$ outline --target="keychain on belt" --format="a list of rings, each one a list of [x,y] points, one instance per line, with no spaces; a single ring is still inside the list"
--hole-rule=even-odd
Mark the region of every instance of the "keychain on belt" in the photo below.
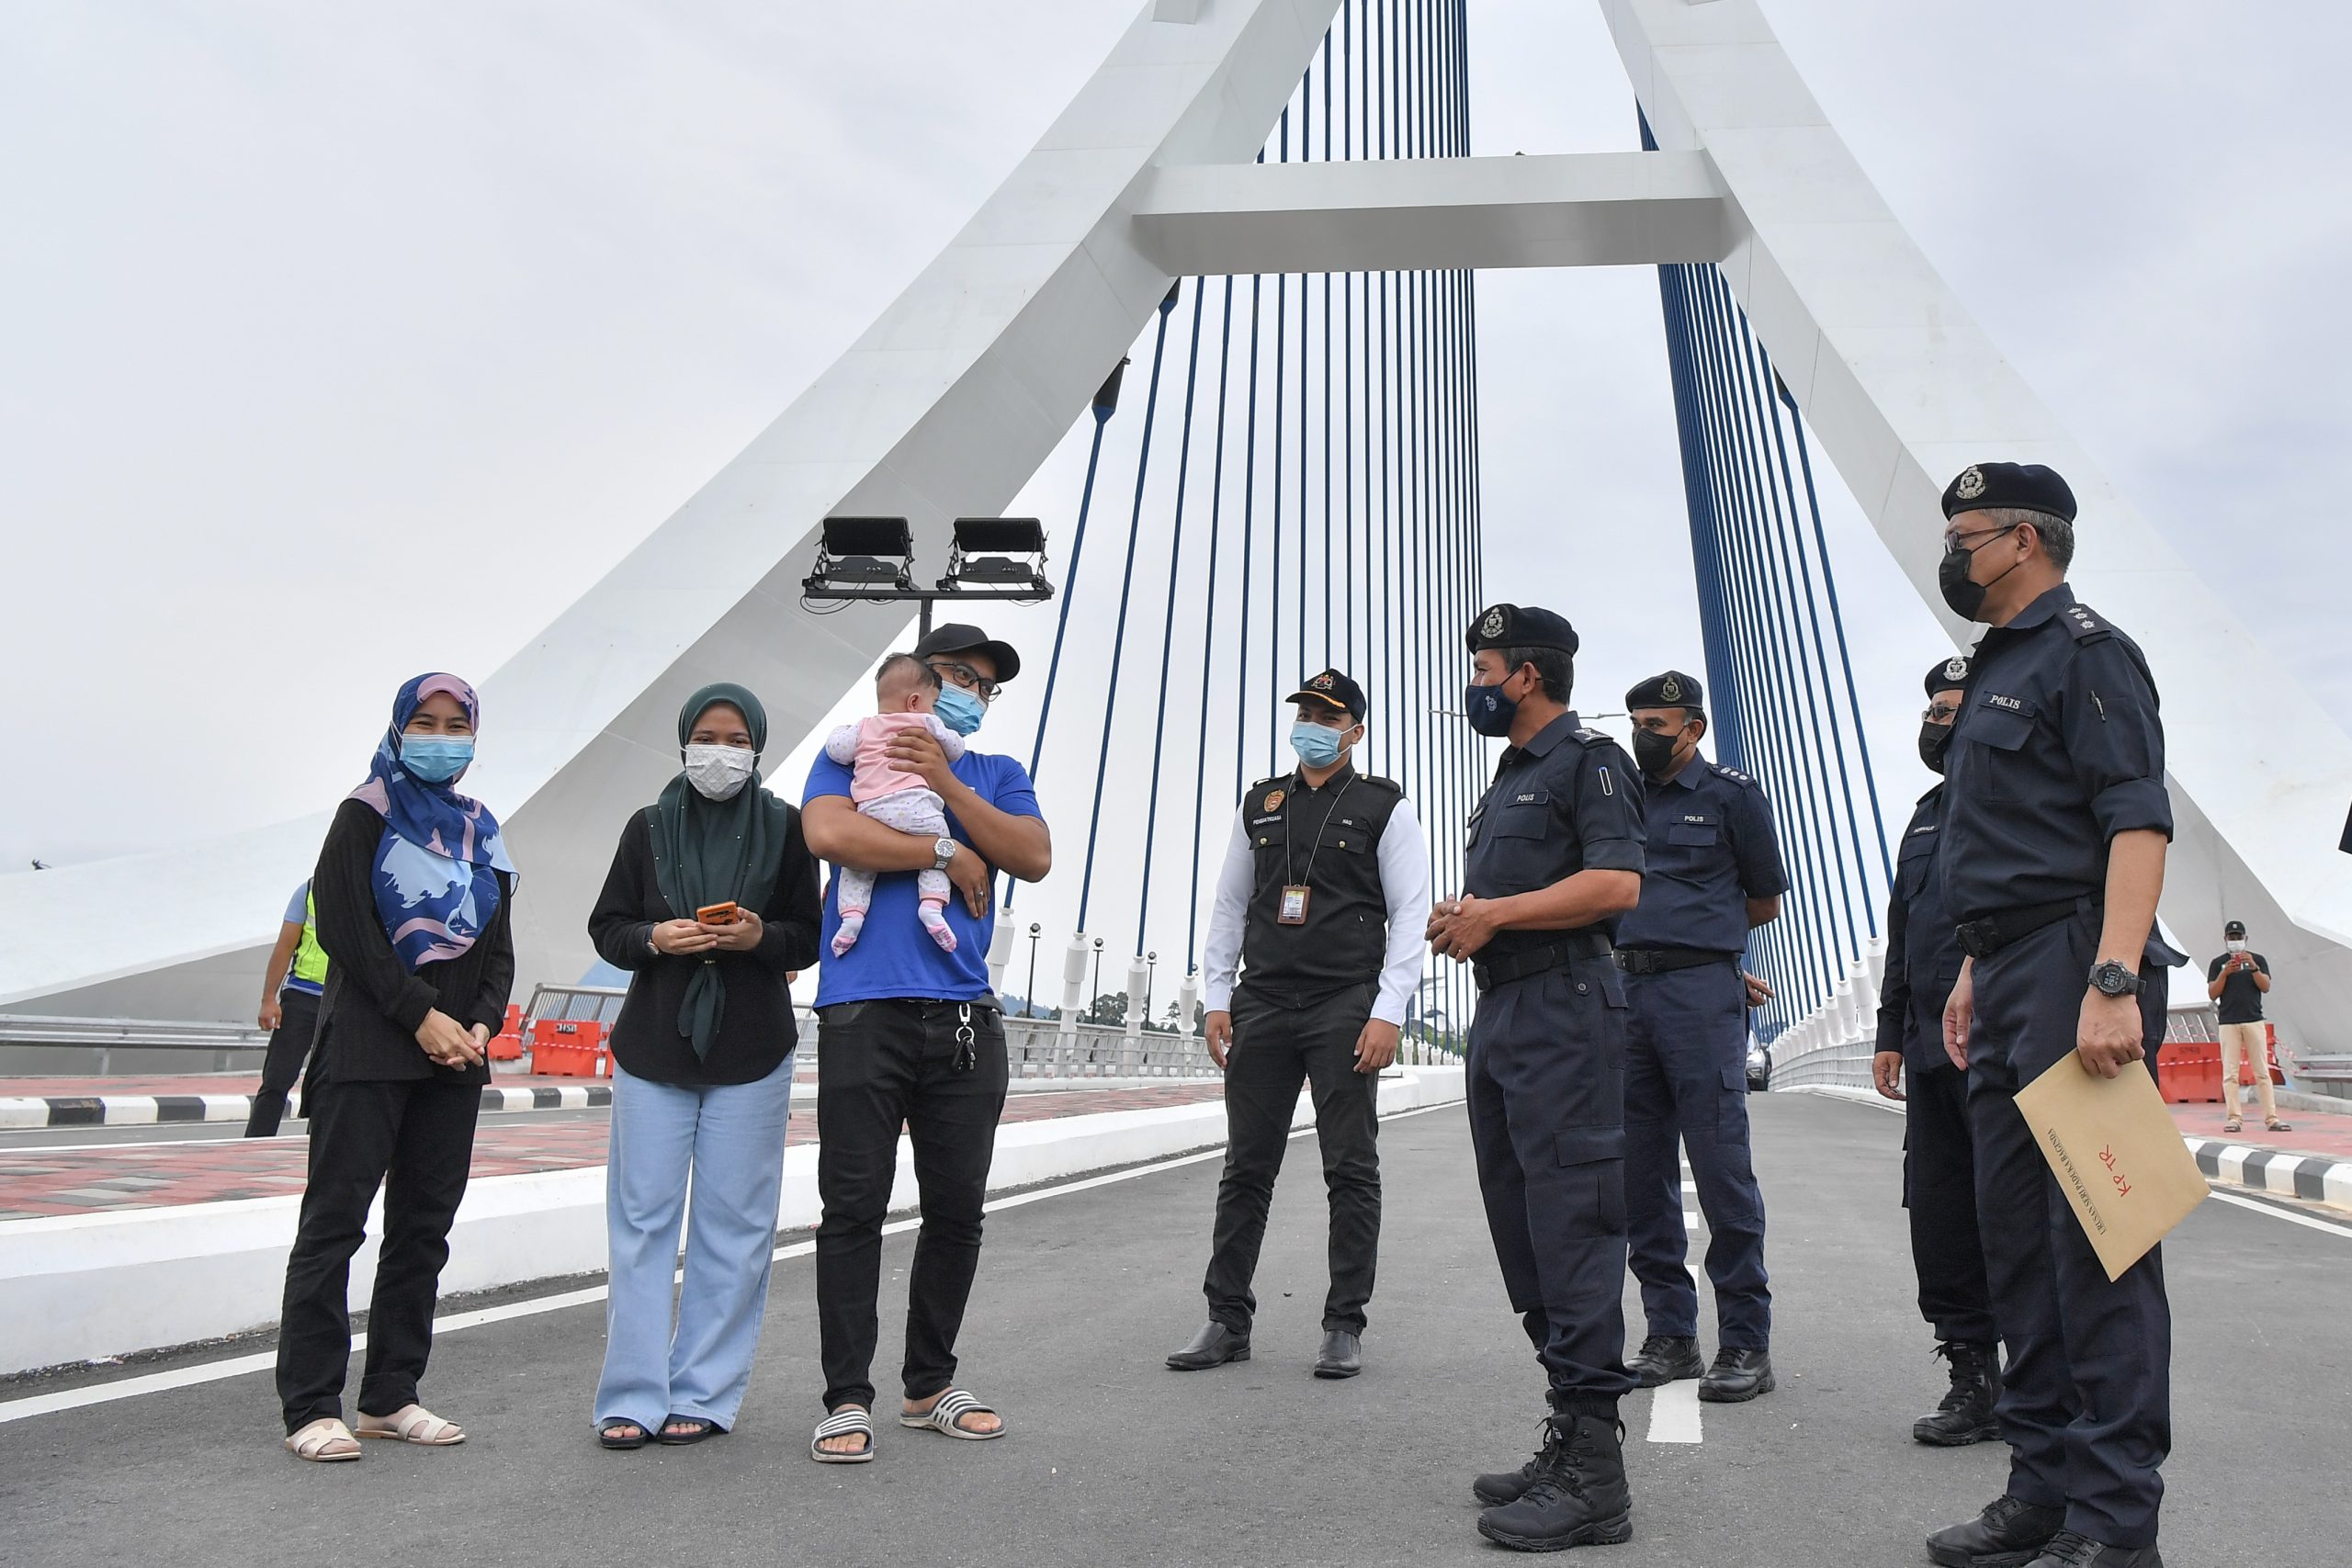
[[[1319,852],[1322,836],[1357,776],[1351,773],[1327,810],[1325,821],[1318,829],[1317,844],[1311,852],[1305,878],[1292,881],[1292,840],[1287,830],[1287,814],[1285,810],[1285,884],[1282,890],[1277,917],[1279,925],[1302,926],[1306,923],[1313,863]]]
[[[960,1073],[970,1072],[977,1066],[976,1032],[973,1024],[973,1009],[968,1002],[958,1006],[958,1021],[955,1034],[956,1049],[952,1070]]]

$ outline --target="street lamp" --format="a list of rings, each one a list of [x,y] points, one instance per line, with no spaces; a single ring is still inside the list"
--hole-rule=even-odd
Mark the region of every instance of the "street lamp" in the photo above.
[[[1148,971],[1146,990],[1141,1016],[1148,1020],[1150,1012],[1150,1007],[1156,976],[1157,953],[1153,951],[1147,953]]]
[[[1102,995],[1100,987],[1100,966],[1104,942],[1103,939],[1098,937],[1093,940],[1093,978],[1088,1010],[1090,1013],[1093,1011]]]
[[[1032,949],[1026,994],[1024,998],[1024,1016],[1035,1018],[1035,1007],[1034,1003],[1037,947],[1042,930],[1041,923],[1033,922],[1027,930],[1032,945]]]
[[[930,587],[917,586],[913,576],[913,536],[908,518],[831,516],[823,519],[815,570],[802,581],[803,602],[918,603],[920,635],[931,631],[933,604],[944,600],[1032,604],[1050,599],[1055,592],[1044,573],[1046,537],[1041,522],[1035,518],[964,517],[954,520],[947,572]]]

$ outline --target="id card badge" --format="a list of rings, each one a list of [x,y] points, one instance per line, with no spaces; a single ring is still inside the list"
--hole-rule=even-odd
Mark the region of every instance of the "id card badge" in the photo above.
[[[1298,926],[1306,924],[1310,891],[1306,885],[1287,885],[1283,887],[1278,914],[1278,924]]]

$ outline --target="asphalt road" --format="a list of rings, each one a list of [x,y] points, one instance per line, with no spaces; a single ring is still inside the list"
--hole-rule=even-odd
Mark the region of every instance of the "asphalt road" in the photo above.
[[[805,1457],[819,1392],[808,1258],[780,1262],[752,1395],[736,1434],[693,1449],[605,1454],[592,1445],[588,1404],[602,1346],[602,1306],[577,1306],[445,1336],[424,1396],[474,1434],[463,1448],[434,1452],[372,1444],[359,1464],[309,1467],[283,1454],[266,1372],[0,1424],[0,1562],[313,1563],[333,1559],[479,1563],[911,1564],[1438,1564],[1503,1560],[1475,1535],[1468,1475],[1523,1458],[1541,1411],[1539,1374],[1500,1294],[1478,1209],[1461,1111],[1452,1107],[1387,1125],[1385,1260],[1363,1378],[1329,1384],[1308,1376],[1323,1283],[1320,1188],[1309,1145],[1295,1145],[1261,1266],[1255,1360],[1205,1373],[1172,1374],[1159,1362],[1204,1317],[1198,1289],[1216,1168],[1213,1159],[1047,1198],[996,1213],[964,1342],[963,1382],[1007,1414],[1012,1436],[975,1445],[886,1426],[873,1466],[820,1469]],[[1611,1564],[1874,1565],[1924,1562],[1918,1538],[2000,1492],[2003,1450],[1928,1450],[1906,1435],[1942,1386],[1915,1310],[1897,1195],[1898,1119],[1846,1102],[1774,1094],[1754,1101],[1771,1229],[1780,1391],[1745,1407],[1704,1407],[1700,1443],[1651,1442],[1651,1395],[1626,1404],[1636,1524],[1633,1544],[1582,1552]],[[2165,1543],[2169,1562],[2316,1566],[2346,1561],[2352,1235],[2211,1201],[2166,1247],[2177,1316],[2176,1425]],[[890,1347],[912,1236],[888,1243],[884,1346]]]

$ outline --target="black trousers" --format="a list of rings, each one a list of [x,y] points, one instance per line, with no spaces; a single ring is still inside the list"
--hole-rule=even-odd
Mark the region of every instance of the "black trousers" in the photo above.
[[[1905,1189],[1920,1311],[1939,1340],[1987,1344],[1996,1338],[1976,1202],[1975,1162],[1968,1117],[1966,1077],[1947,1061],[1938,1066],[1912,1068],[1906,1073]]]
[[[2157,1540],[2163,1462],[2170,1448],[2170,1316],[2159,1247],[2110,1281],[2013,1100],[2018,1089],[2074,1051],[2086,977],[2097,947],[2097,911],[2072,916],[2021,939],[1975,964],[1969,1108],[1974,1144],[1979,1209],[1994,1314],[2007,1353],[1997,1416],[2013,1457],[2007,1492],[2030,1503],[2065,1509],[2065,1528],[2108,1544],[2137,1547]],[[2165,1025],[2165,971],[2143,964],[2142,1028],[2151,1073]]]
[[[1007,1057],[1001,1015],[993,1005],[896,998],[842,1004],[820,1010],[819,1033],[819,1185],[823,1214],[816,1235],[816,1276],[826,1409],[874,1404],[871,1364],[876,1346],[881,1246],[902,1125],[910,1141],[922,1216],[910,1280],[903,1389],[908,1399],[924,1399],[951,1386],[958,1362],[954,1349],[977,1269],[994,1136],[1007,1094]]]
[[[1365,1308],[1374,1288],[1381,1211],[1377,1133],[1377,1075],[1355,1072],[1353,1048],[1368,1019],[1377,988],[1368,983],[1312,1008],[1286,1009],[1240,993],[1233,999],[1233,1041],[1225,1077],[1228,1145],[1217,1194],[1212,1256],[1203,1285],[1212,1318],[1246,1336],[1257,1304],[1250,1286],[1302,1084],[1311,1087],[1329,1212],[1328,1245],[1329,1281],[1322,1328],[1361,1334],[1366,1326]]]
[[[436,1078],[392,1081],[315,1081],[311,1093],[308,1178],[297,1236],[288,1262],[276,1377],[288,1434],[320,1417],[339,1417],[351,1343],[347,1299],[350,1259],[364,1240],[367,1213],[379,1186],[385,1190],[384,1231],[369,1310],[368,1338],[357,1408],[363,1415],[388,1416],[413,1403],[429,1355],[439,1274],[448,1257],[447,1235],[467,1184],[481,1096],[479,1085]]]
[[[260,1088],[254,1097],[243,1136],[266,1137],[277,1134],[290,1091],[296,1082],[316,1032],[322,997],[288,987],[278,994],[282,1021],[272,1032],[266,1054]]]

